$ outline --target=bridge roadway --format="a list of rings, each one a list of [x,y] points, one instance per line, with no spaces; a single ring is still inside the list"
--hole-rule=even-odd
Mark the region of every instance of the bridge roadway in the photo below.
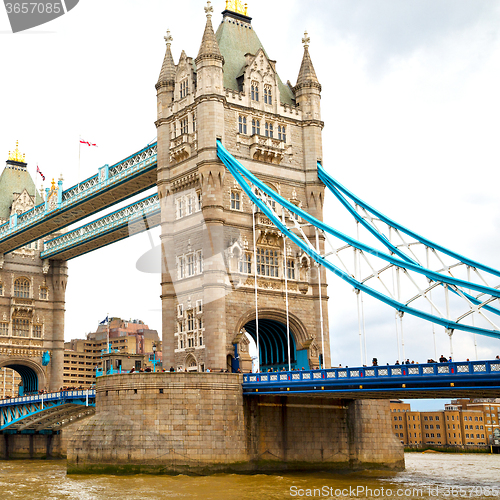
[[[243,392],[244,396],[279,395],[310,396],[356,399],[408,399],[433,398],[482,397],[492,398],[500,397],[500,359],[489,361],[475,361],[423,364],[410,364],[364,367],[342,367],[318,370],[257,373],[243,375]]]
[[[156,160],[157,146],[155,142],[112,166],[106,165],[100,168],[97,174],[66,190],[62,191],[62,181],[58,182],[57,203],[49,205],[48,200],[30,210],[18,215],[14,213],[6,223],[0,225],[0,254],[8,253],[27,244],[60,230],[89,216],[114,205],[156,185],[157,176],[156,169],[157,165]],[[64,259],[64,255],[60,253],[50,257]]]
[[[50,434],[58,431],[63,427],[95,413],[95,390],[76,390],[72,391],[64,391],[13,398],[0,401],[0,432],[4,434],[33,434],[37,433],[44,434]]]

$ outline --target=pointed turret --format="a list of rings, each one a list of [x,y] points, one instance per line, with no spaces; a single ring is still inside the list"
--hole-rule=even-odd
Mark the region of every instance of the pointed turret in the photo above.
[[[213,9],[209,0],[205,9],[207,20],[203,36],[198,55],[196,59],[197,66],[202,59],[212,59],[219,60],[223,62],[224,60],[219,48],[212,25],[211,20]]]
[[[164,37],[166,42],[166,51],[158,81],[156,85],[156,90],[160,86],[164,85],[167,86],[171,85],[174,86],[175,82],[175,78],[176,68],[171,52],[170,46],[173,39],[171,35],[169,30],[167,30],[167,35]]]
[[[297,80],[296,90],[298,90],[305,86],[317,86],[321,91],[321,86],[317,78],[311,58],[308,49],[310,39],[308,36],[307,32],[304,32],[304,37],[302,41],[304,45],[304,52],[302,61],[299,73]]]

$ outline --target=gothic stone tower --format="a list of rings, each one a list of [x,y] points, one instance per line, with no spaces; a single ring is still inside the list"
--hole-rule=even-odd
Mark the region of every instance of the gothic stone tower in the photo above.
[[[325,272],[317,268],[303,252],[286,241],[262,213],[253,214],[253,205],[217,157],[216,140],[220,139],[229,152],[275,191],[322,220],[324,188],[317,176],[316,162],[322,158],[320,103],[321,89],[308,50],[309,38],[303,37],[304,52],[296,85],[283,84],[277,73],[276,62],[269,57],[239,1],[228,1],[216,34],[211,19],[213,10],[209,1],[206,8],[207,21],[198,55],[194,60],[183,52],[175,65],[170,49],[172,38],[167,31],[165,56],[157,84],[158,187],[162,205],[162,261],[163,358],[165,367],[192,370],[250,369],[249,336],[259,340],[261,369],[288,367],[288,337],[290,341],[290,361],[293,367],[319,367],[324,341],[324,366],[330,366]],[[320,272],[324,339],[322,343],[318,272]],[[285,304],[285,271],[287,275],[289,305],[288,322]],[[315,244],[315,232],[305,227],[307,237]],[[254,263],[254,219],[257,259]],[[255,270],[257,274],[257,295],[255,291]]]
[[[57,391],[63,384],[64,328],[65,291],[67,279],[67,264],[62,261],[45,261],[40,258],[40,253],[43,249],[43,241],[39,240],[5,254],[0,254],[0,369],[11,368],[22,376],[24,394],[42,389]],[[16,146],[16,150],[11,153],[4,169],[0,176],[0,225],[12,223],[19,215],[43,202],[27,169],[27,164]],[[45,355],[46,351],[50,354],[50,359]]]

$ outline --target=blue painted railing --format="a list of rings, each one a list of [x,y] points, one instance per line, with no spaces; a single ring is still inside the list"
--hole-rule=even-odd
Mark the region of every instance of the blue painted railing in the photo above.
[[[497,390],[500,395],[500,359],[489,361],[473,361],[438,363],[392,365],[364,367],[340,367],[336,368],[300,371],[272,372],[243,374],[243,392],[276,393],[280,391],[299,389],[303,392],[312,391],[318,387],[325,390],[346,392],[373,391],[373,392],[396,389],[408,389],[429,392],[451,388],[484,389]]]
[[[65,399],[80,399],[87,396],[90,398],[95,398],[95,389],[89,389],[87,390],[83,390],[61,391],[41,394],[22,396],[23,397],[12,398],[0,400],[0,407],[7,406],[16,405],[24,403],[44,402]]]
[[[72,408],[77,408],[76,413],[78,413],[78,407],[95,407],[95,389],[88,389],[86,390],[77,390],[61,391],[49,393],[32,395],[0,400],[0,431],[15,430],[16,426],[22,425],[30,419],[37,418],[45,412],[49,411],[51,417],[57,421],[59,409],[66,417],[68,413],[66,409],[70,404]]]

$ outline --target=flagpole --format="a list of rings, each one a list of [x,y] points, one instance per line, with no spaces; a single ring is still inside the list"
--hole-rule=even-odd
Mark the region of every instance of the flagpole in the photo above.
[[[81,145],[81,134],[79,137],[79,155],[78,172],[78,194],[80,191],[80,169]]]
[[[107,313],[107,342],[108,354],[110,353],[109,340],[109,313]]]

